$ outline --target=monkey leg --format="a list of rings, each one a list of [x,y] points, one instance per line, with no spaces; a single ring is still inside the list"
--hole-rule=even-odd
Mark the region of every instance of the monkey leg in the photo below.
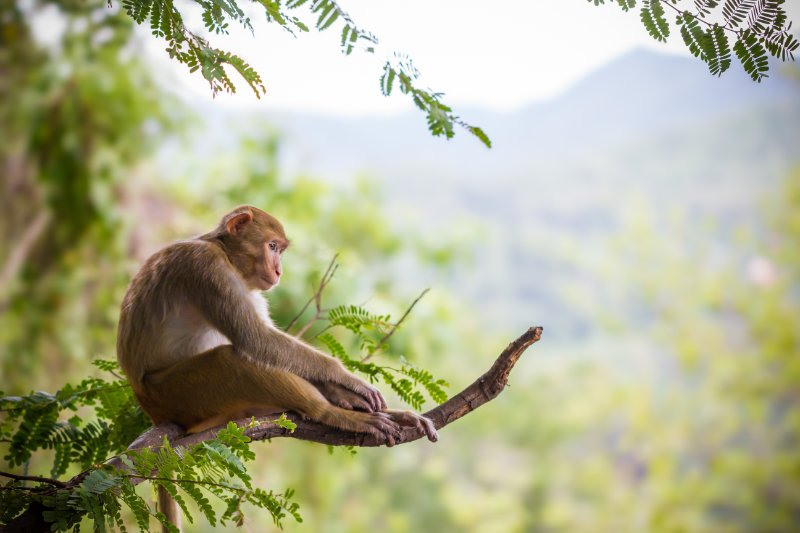
[[[313,381],[311,382],[331,404],[346,409],[373,412],[370,404],[359,395],[338,384],[330,382],[317,383]],[[392,420],[402,427],[414,427],[426,435],[431,442],[435,442],[439,439],[435,427],[430,419],[410,411],[392,410],[385,410]]]
[[[352,411],[332,405],[314,385],[294,374],[285,371],[266,368],[237,353],[231,345],[224,345],[184,360],[170,367],[147,375],[143,383],[142,406],[156,424],[168,421],[175,422],[191,432],[198,432],[250,412],[270,412],[293,411],[318,422],[340,429],[368,433],[393,445],[401,426],[387,413],[372,413]]]

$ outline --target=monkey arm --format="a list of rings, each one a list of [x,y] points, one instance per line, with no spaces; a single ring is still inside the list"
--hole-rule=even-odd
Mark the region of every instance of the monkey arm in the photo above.
[[[496,397],[505,389],[512,369],[525,350],[540,339],[542,328],[531,328],[508,346],[499,356],[490,369],[469,386],[446,402],[423,414],[432,421],[436,429],[440,429],[468,414]],[[293,432],[278,426],[270,419],[261,420],[259,425],[251,427],[248,419],[239,421],[240,425],[247,426],[246,435],[255,441],[284,437],[296,438],[330,445],[369,446],[385,446],[385,441],[368,435],[336,430],[324,425],[289,414],[297,426]],[[174,424],[164,424],[149,429],[132,443],[128,449],[150,448],[156,450],[162,445],[163,440],[166,436],[173,447],[192,446],[215,437],[222,426],[186,436],[180,427]],[[45,531],[50,525],[44,518],[43,511],[47,509],[41,505],[32,505],[6,525],[6,531]],[[416,426],[406,426],[396,444],[412,442],[425,436],[424,430]],[[74,476],[64,483],[66,488],[78,486],[95,467]],[[108,460],[105,465],[121,469],[126,468],[119,455]],[[134,485],[144,481],[143,477],[134,477],[130,479]]]
[[[540,326],[529,329],[508,345],[499,355],[488,370],[467,387],[452,396],[448,401],[423,414],[439,430],[461,418],[495,398],[506,388],[512,370],[525,351],[533,344],[540,340],[543,330]],[[269,419],[262,420],[259,426],[249,428],[245,431],[252,440],[262,440],[279,437],[288,437],[334,445],[369,446],[383,446],[385,442],[365,435],[344,431],[336,431],[324,425],[289,414],[289,418],[298,425],[293,433],[276,425]],[[219,428],[214,428],[201,433],[175,438],[172,442],[173,446],[181,445],[190,446],[213,437]],[[426,436],[424,429],[417,426],[404,425],[401,437],[397,439],[396,444],[411,442]],[[175,429],[168,426],[151,429],[152,437],[147,439],[148,446],[156,447],[160,445],[164,433]],[[247,424],[249,420],[241,420],[240,424]]]
[[[386,403],[378,390],[346,370],[340,361],[285,333],[264,323],[254,308],[244,283],[219,247],[210,242],[196,241],[186,248],[185,253],[191,254],[190,261],[197,261],[207,265],[205,269],[196,269],[198,279],[176,278],[176,283],[183,284],[182,291],[190,296],[192,302],[208,321],[213,326],[229,339],[237,353],[245,354],[257,362],[272,368],[288,371],[306,379],[321,382],[331,381],[339,384],[363,397],[375,412],[386,408]]]

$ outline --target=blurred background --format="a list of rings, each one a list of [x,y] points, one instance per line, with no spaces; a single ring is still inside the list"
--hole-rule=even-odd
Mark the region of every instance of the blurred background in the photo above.
[[[423,118],[399,97],[379,97],[380,60],[341,56],[334,33],[293,38],[254,20],[255,37],[235,32],[221,43],[251,61],[268,83],[263,102],[244,93],[212,99],[202,79],[169,62],[159,42],[120,11],[101,2],[27,0],[0,4],[0,389],[9,394],[55,389],[95,371],[88,361],[113,358],[118,307],[130,278],[145,258],[164,244],[209,230],[228,209],[244,202],[262,207],[283,220],[293,244],[284,261],[285,279],[269,298],[276,323],[286,325],[312,293],[312,286],[337,251],[341,265],[323,303],[356,303],[398,317],[424,288],[431,288],[392,341],[389,359],[401,355],[449,382],[455,394],[485,371],[505,345],[532,324],[545,327],[544,338],[522,358],[502,396],[443,431],[439,443],[417,442],[392,449],[339,450],[286,439],[257,444],[253,473],[267,489],[296,488],[304,523],[285,522],[286,531],[702,531],[793,531],[800,522],[800,78],[796,64],[774,65],[769,79],[755,85],[737,64],[719,80],[676,46],[654,46],[635,15],[576,2],[498,3],[489,17],[475,2],[347,4],[358,23],[412,55],[426,77],[466,121],[483,127],[495,144],[490,151],[462,132],[449,142],[429,137]],[[253,510],[244,525],[247,531],[268,531],[272,521]],[[189,532],[211,527],[186,524]]]

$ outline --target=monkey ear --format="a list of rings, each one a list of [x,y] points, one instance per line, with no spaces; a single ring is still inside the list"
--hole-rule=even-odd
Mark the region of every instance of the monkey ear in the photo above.
[[[232,235],[237,235],[243,228],[247,224],[253,220],[253,213],[249,210],[242,211],[233,213],[225,218],[224,224],[227,232]]]

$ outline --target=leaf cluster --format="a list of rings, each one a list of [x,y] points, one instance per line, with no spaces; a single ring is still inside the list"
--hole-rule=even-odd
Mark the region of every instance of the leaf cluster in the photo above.
[[[167,44],[166,51],[170,57],[187,66],[191,72],[199,71],[208,82],[214,95],[224,91],[235,94],[236,88],[225,69],[225,65],[232,67],[245,81],[259,98],[266,90],[260,75],[246,62],[240,57],[229,52],[212,47],[206,38],[188,29],[181,13],[176,7],[173,0],[122,0],[122,7],[133,20],[140,24],[148,22],[153,35],[166,40]],[[252,31],[252,26],[249,19],[235,0],[196,0],[202,11],[201,16],[206,29],[214,34],[228,34],[229,20],[240,23],[244,27]]]
[[[150,424],[135,402],[130,388],[121,377],[110,381],[94,378],[85,380],[76,386],[68,385],[53,395],[39,391],[23,397],[0,397],[0,407],[4,416],[1,425],[3,439],[9,443],[9,450],[4,459],[12,466],[24,465],[39,449],[55,449],[55,458],[51,473],[54,479],[42,478],[37,486],[29,487],[15,479],[0,488],[0,524],[5,524],[35,502],[44,506],[43,516],[55,531],[78,530],[82,519],[88,515],[95,531],[114,530],[127,531],[121,513],[123,504],[131,511],[139,530],[149,531],[151,518],[173,531],[178,531],[161,512],[153,509],[134,489],[134,481],[147,480],[164,489],[175,499],[190,522],[194,520],[187,502],[192,501],[211,525],[243,524],[242,504],[248,503],[267,510],[278,527],[288,515],[302,522],[291,488],[282,493],[255,488],[244,463],[255,458],[243,429],[231,422],[212,439],[188,448],[173,448],[166,438],[159,449],[126,450],[120,457],[123,469],[103,464],[109,454],[122,452]],[[93,407],[98,420],[88,422],[76,413],[65,421],[58,420],[63,411],[73,411],[86,406]],[[74,484],[57,481],[71,463],[78,464],[83,471]],[[210,504],[213,497],[223,502],[225,510],[219,515]],[[99,361],[95,366],[114,372],[117,364],[109,361]],[[275,423],[292,431],[294,424],[283,416]]]
[[[455,126],[459,126],[467,130],[481,141],[487,148],[491,148],[491,141],[482,129],[464,122],[460,117],[454,114],[452,108],[442,102],[443,93],[435,92],[429,89],[420,89],[416,83],[420,73],[413,65],[412,61],[409,57],[399,54],[395,54],[394,59],[385,62],[382,75],[380,79],[380,88],[383,96],[390,96],[395,86],[399,86],[400,93],[410,96],[415,106],[426,114],[429,131],[435,136],[445,136],[448,140],[455,135]]]
[[[266,93],[265,85],[259,74],[239,56],[213,47],[207,38],[187,28],[181,11],[172,0],[122,0],[122,5],[127,14],[140,25],[148,22],[154,36],[166,39],[168,56],[187,66],[191,72],[199,71],[208,82],[214,95],[220,92],[236,93],[236,87],[224,68],[229,65],[241,76],[259,98]],[[375,54],[379,42],[376,36],[357,25],[336,0],[256,0],[256,4],[263,9],[267,21],[275,24],[295,36],[309,31],[309,26],[294,14],[303,9],[312,20],[315,31],[324,31],[340,25],[342,54],[349,55],[359,47],[363,53]],[[480,128],[470,125],[452,113],[452,109],[441,101],[444,94],[417,86],[419,74],[410,64],[410,60],[403,59],[398,61],[386,61],[381,79],[381,89],[385,96],[391,95],[393,78],[398,78],[401,92],[409,96],[417,107],[426,114],[429,130],[435,136],[445,136],[448,140],[454,136],[456,125],[476,136],[487,147],[491,146],[490,140]],[[250,19],[235,0],[193,0],[200,9],[205,29],[209,34],[227,34],[232,21],[253,32]]]
[[[164,488],[178,504],[187,520],[191,523],[195,519],[187,502],[192,501],[212,526],[232,524],[240,526],[245,522],[241,506],[245,503],[268,510],[275,525],[280,527],[284,519],[290,515],[298,522],[302,522],[297,503],[291,501],[294,491],[290,488],[280,494],[254,487],[245,463],[256,458],[249,446],[250,439],[243,433],[245,429],[230,421],[226,428],[219,431],[214,439],[186,448],[173,448],[165,438],[159,450],[147,448],[126,452],[122,457],[122,462],[127,468],[127,472],[98,470],[92,473],[102,472],[107,479],[123,485],[134,478],[147,479],[157,486]],[[149,520],[152,515],[161,523],[174,530],[174,526],[167,524],[160,514],[140,505],[132,497],[133,503],[131,507],[140,530],[149,528]],[[211,499],[220,500],[224,505],[224,511],[219,515],[211,504]]]
[[[82,470],[105,460],[108,456],[121,452],[151,424],[137,404],[129,384],[116,373],[117,366],[116,362],[100,360],[93,363],[102,370],[115,373],[113,379],[88,378],[75,385],[68,384],[54,394],[38,391],[26,396],[3,396],[0,400],[0,438],[9,443],[9,448],[3,459],[12,467],[24,465],[36,451],[46,449],[55,451],[50,473],[55,478],[64,475],[70,465],[78,465]],[[86,408],[92,408],[95,416],[93,420],[86,416]]]
[[[188,521],[193,522],[192,510],[196,507],[212,526],[244,523],[242,505],[247,503],[268,511],[278,527],[287,516],[302,521],[291,489],[278,493],[254,487],[245,463],[255,458],[244,429],[231,422],[212,439],[189,447],[173,448],[166,437],[159,448],[127,449],[129,445],[149,427],[150,423],[138,405],[131,388],[114,361],[99,360],[92,364],[111,375],[110,379],[88,378],[75,385],[68,384],[54,394],[38,391],[25,396],[0,396],[0,440],[8,447],[4,459],[12,467],[26,467],[34,454],[42,450],[54,450],[51,478],[15,476],[39,484],[30,487],[7,473],[0,472],[0,477],[8,477],[11,481],[0,487],[0,524],[6,524],[33,504],[42,505],[44,518],[57,531],[78,529],[84,517],[88,517],[97,531],[114,530],[126,531],[121,509],[126,508],[133,514],[138,530],[149,531],[151,519],[172,531],[176,531],[163,514],[152,507],[135,492],[134,485],[145,479],[167,491],[181,508]],[[419,299],[393,324],[390,315],[375,314],[359,305],[340,305],[315,318],[328,322],[317,338],[351,370],[364,373],[373,381],[382,380],[415,409],[421,409],[426,395],[440,404],[448,398],[443,388],[449,384],[401,358],[399,369],[369,361],[376,353],[388,351],[388,340],[398,329]],[[349,334],[364,356],[360,358],[351,357],[341,342],[332,334],[337,331]],[[57,480],[75,465],[83,472],[67,482]],[[283,414],[274,423],[290,431],[297,426]],[[118,456],[121,467],[105,464],[111,456]],[[222,503],[224,510],[219,513],[211,503],[215,499]]]
[[[166,438],[158,450],[147,448],[128,451],[120,456],[124,468],[119,469],[106,465],[96,465],[87,471],[79,484],[55,486],[45,484],[28,489],[15,480],[3,487],[0,495],[3,511],[0,523],[6,523],[23,509],[36,501],[45,506],[44,517],[55,531],[78,530],[82,519],[87,515],[92,521],[94,531],[114,530],[127,531],[121,512],[123,504],[129,509],[139,531],[150,531],[151,518],[172,532],[179,531],[161,512],[152,508],[134,489],[134,480],[148,480],[167,491],[178,504],[187,520],[193,522],[192,510],[187,503],[191,501],[212,526],[232,524],[240,526],[245,522],[241,506],[245,503],[267,510],[278,527],[288,515],[301,522],[297,503],[292,501],[294,491],[289,489],[280,494],[253,487],[245,463],[255,458],[243,429],[231,421],[214,439],[186,448],[173,448]],[[211,503],[214,498],[224,503],[224,511],[217,513]]]
[[[401,357],[399,368],[387,365],[380,365],[370,360],[375,353],[388,351],[387,339],[397,328],[400,323],[392,324],[390,315],[377,315],[360,306],[350,305],[342,305],[329,310],[327,317],[328,325],[317,337],[330,353],[342,361],[349,370],[364,374],[373,382],[380,380],[390,386],[400,399],[416,410],[420,410],[425,402],[423,391],[437,404],[447,401],[447,393],[443,390],[450,385],[444,379],[437,379],[428,371],[417,367]],[[358,357],[351,356],[346,348],[329,330],[333,328],[348,331],[362,355]]]
[[[783,61],[794,60],[794,53],[800,45],[796,37],[790,33],[792,24],[783,8],[784,0],[694,0],[690,3],[679,0],[641,0],[640,19],[650,35],[657,40],[666,42],[671,33],[671,26],[667,18],[665,7],[677,15],[673,24],[678,27],[682,40],[692,54],[707,64],[710,72],[718,77],[729,68],[734,54],[754,81],[760,82],[769,75],[768,55]],[[617,0],[617,4],[625,11],[635,8],[636,0]],[[605,0],[588,0],[596,5],[605,4]]]

